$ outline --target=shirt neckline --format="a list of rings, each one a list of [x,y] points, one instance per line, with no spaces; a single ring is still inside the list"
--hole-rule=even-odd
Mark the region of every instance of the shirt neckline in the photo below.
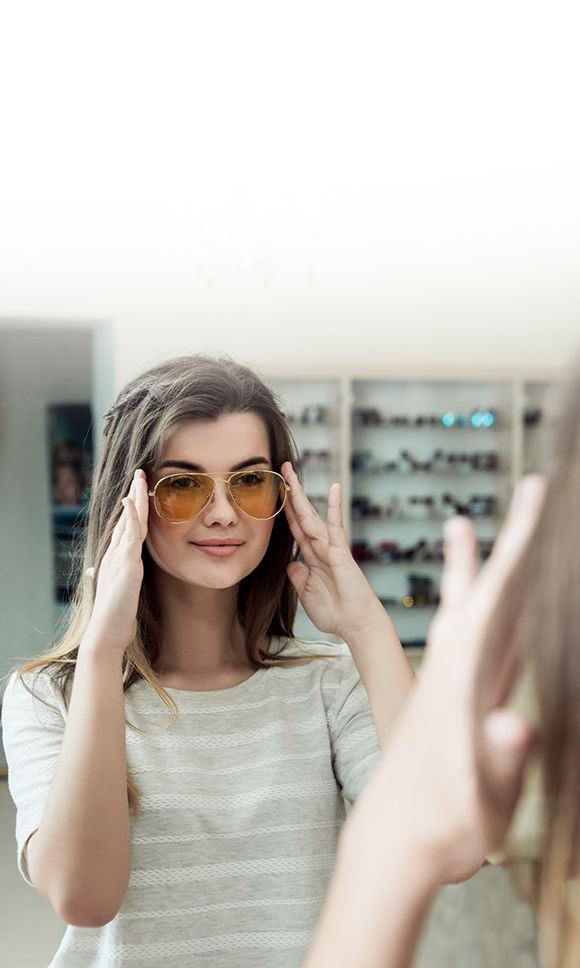
[[[174,696],[182,701],[187,701],[188,697],[198,702],[203,701],[205,696],[209,700],[219,697],[225,697],[237,695],[252,687],[270,669],[277,667],[273,666],[263,666],[254,671],[250,676],[235,685],[215,690],[201,690],[181,689],[163,685],[162,688],[170,695]],[[274,654],[279,654],[287,644],[286,637],[271,636],[271,643],[277,645]],[[153,687],[144,679],[139,680],[153,691]]]
[[[251,683],[265,671],[265,668],[259,668],[245,679],[231,686],[223,688],[211,690],[203,690],[183,689],[162,685],[162,688],[170,694],[174,694],[181,697],[190,695],[198,698],[204,696],[213,697],[227,694],[231,694],[237,691],[241,691]]]

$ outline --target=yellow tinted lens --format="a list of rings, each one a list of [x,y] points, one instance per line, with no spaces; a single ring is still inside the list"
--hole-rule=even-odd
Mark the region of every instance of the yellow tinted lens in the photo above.
[[[172,522],[184,522],[194,517],[201,512],[211,496],[213,489],[213,481],[209,476],[200,474],[176,474],[161,480],[155,488],[155,506],[161,517]]]
[[[274,516],[282,507],[284,502],[285,488],[284,482],[281,476],[274,472],[261,470],[259,471],[245,471],[235,475],[230,480],[230,487],[233,498],[238,507],[250,516],[259,519],[266,519]]]

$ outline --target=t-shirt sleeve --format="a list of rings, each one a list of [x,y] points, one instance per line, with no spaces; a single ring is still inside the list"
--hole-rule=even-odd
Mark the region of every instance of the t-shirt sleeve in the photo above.
[[[380,748],[367,694],[350,653],[345,645],[344,651],[337,660],[339,667],[336,697],[329,711],[329,726],[333,751],[333,763],[335,775],[345,797],[351,804],[355,801],[364,788],[380,755]]]
[[[32,885],[27,864],[26,847],[29,837],[39,826],[45,807],[62,741],[65,724],[63,700],[55,694],[50,680],[46,673],[37,674],[33,672],[25,675],[24,679],[39,699],[29,693],[16,673],[11,676],[5,691],[2,703],[3,742],[7,761],[9,790],[17,810],[16,821],[17,859],[19,870],[26,881]]]

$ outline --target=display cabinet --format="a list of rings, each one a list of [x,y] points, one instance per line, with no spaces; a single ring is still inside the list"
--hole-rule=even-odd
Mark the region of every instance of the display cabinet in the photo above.
[[[516,482],[524,472],[545,469],[549,460],[559,388],[553,376],[527,380],[521,377],[459,379],[455,377],[401,378],[349,375],[316,378],[292,374],[270,380],[281,398],[300,452],[306,493],[324,516],[329,484],[338,479],[342,484],[344,517],[353,554],[396,625],[401,641],[410,655],[420,657],[437,603],[442,565],[442,524],[446,517],[458,513],[467,515],[474,523],[482,561],[490,554]],[[297,624],[298,634],[321,637],[301,611]]]
[[[328,493],[331,482],[343,479],[345,462],[349,456],[346,452],[344,437],[344,382],[337,379],[292,378],[268,380],[281,401],[300,455],[300,468],[305,490],[313,504],[322,517],[326,518]],[[332,636],[322,635],[312,624],[300,606],[296,622],[296,635],[331,639]]]
[[[437,603],[443,555],[441,533],[444,519],[457,513],[469,515],[475,525],[483,558],[489,554],[510,494],[513,387],[508,383],[439,381],[435,382],[357,380],[353,382],[351,481],[351,520],[353,553],[396,624],[402,643],[410,649],[423,647],[429,623]]]

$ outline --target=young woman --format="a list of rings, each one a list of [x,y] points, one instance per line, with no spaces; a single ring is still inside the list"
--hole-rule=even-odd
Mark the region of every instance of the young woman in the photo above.
[[[417,686],[399,719],[373,776],[356,805],[342,835],[335,876],[304,968],[350,968],[355,964],[370,968],[410,968],[424,918],[438,886],[477,870],[487,855],[501,844],[521,788],[524,765],[535,735],[530,724],[510,708],[492,708],[481,721],[481,748],[487,760],[486,788],[478,782],[473,726],[478,664],[488,625],[495,612],[506,579],[528,541],[542,498],[542,481],[534,478],[526,480],[493,555],[476,580],[477,560],[474,529],[466,519],[453,519],[445,524],[446,553],[441,604],[430,630],[427,651]],[[502,805],[502,812],[492,825],[486,791],[492,783]],[[560,968],[565,963],[556,961],[549,964]]]
[[[421,925],[437,885],[458,870],[476,865],[503,841],[522,787],[523,772],[531,753],[538,755],[544,798],[544,818],[533,882],[538,919],[540,960],[543,968],[576,968],[580,962],[580,664],[578,657],[580,630],[580,362],[567,387],[548,478],[526,477],[517,490],[508,519],[490,560],[477,576],[474,531],[466,519],[448,521],[441,605],[430,630],[426,658],[418,685],[400,717],[374,775],[357,804],[343,834],[335,877],[305,968],[350,968],[355,964],[371,968],[409,968]],[[534,684],[535,701],[526,717],[510,707],[510,697],[524,675]]]
[[[2,706],[10,789],[16,805],[20,871],[69,925],[51,968],[124,965],[283,966],[300,965],[327,886],[347,800],[354,801],[366,782],[384,740],[414,681],[390,620],[351,557],[341,519],[339,485],[330,487],[328,520],[324,523],[307,500],[295,470],[297,458],[289,430],[273,395],[251,371],[232,362],[188,356],[164,363],[130,382],[109,411],[101,454],[94,476],[82,568],[68,630],[59,645],[12,676]],[[348,650],[292,638],[297,594],[317,628],[343,638]]]

